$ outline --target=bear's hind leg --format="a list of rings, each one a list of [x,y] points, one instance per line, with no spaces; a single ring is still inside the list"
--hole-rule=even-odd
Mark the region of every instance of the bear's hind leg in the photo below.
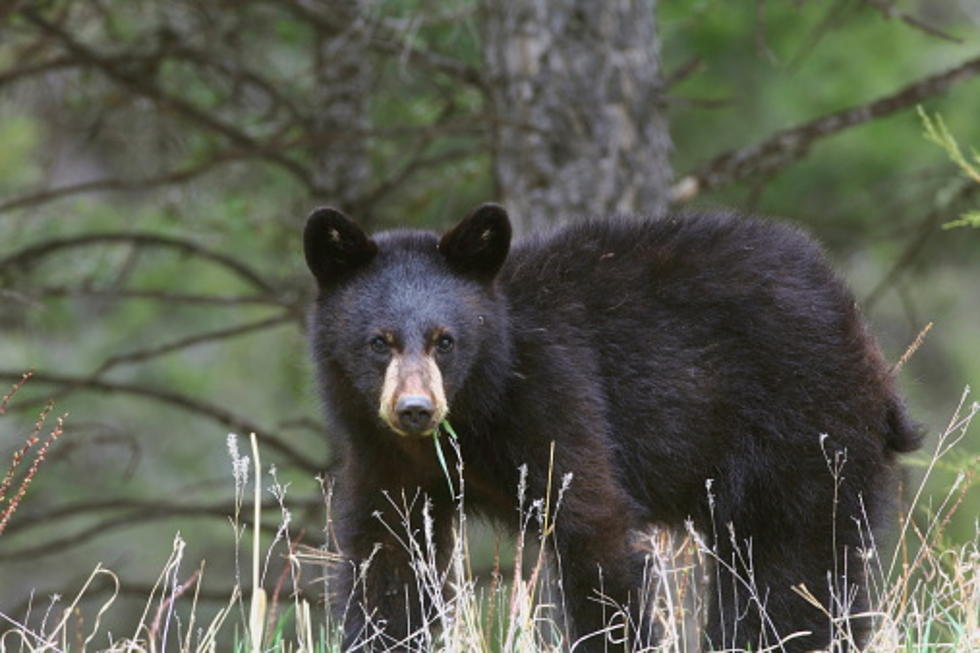
[[[756,650],[774,646],[779,650],[791,652],[827,649],[833,643],[835,652],[847,651],[864,643],[871,625],[869,617],[854,617],[868,611],[868,595],[857,529],[837,533],[836,556],[832,553],[833,547],[830,527],[828,523],[788,539],[777,539],[770,533],[768,537],[740,538],[736,528],[736,545],[728,534],[717,545],[705,646],[706,650],[731,648]],[[822,607],[818,607],[793,588],[804,591]],[[826,547],[816,546],[818,539],[827,539]]]

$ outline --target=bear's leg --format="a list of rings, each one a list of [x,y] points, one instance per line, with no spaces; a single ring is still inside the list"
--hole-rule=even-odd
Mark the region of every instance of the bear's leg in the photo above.
[[[857,529],[843,529],[843,520],[838,520],[837,552],[834,556],[830,524],[824,523],[792,538],[780,539],[774,532],[762,537],[742,538],[736,529],[736,544],[732,543],[730,534],[719,535],[706,636],[705,649],[748,648],[755,650],[773,646],[790,653],[828,648],[831,641],[837,641],[834,651],[850,651],[852,642],[859,646],[865,641],[871,625],[869,618],[844,619],[844,615],[864,614],[869,607]],[[824,609],[818,608],[791,589],[801,584]]]
[[[578,640],[575,651],[637,650],[654,644],[657,638],[649,618],[649,609],[644,610],[640,598],[643,580],[644,554],[633,542],[633,524],[628,506],[612,493],[605,500],[583,505],[572,500],[562,506],[556,521],[556,543],[564,601],[571,620],[570,645]],[[628,638],[629,646],[624,649],[623,637]]]
[[[341,555],[331,576],[331,600],[334,616],[343,626],[343,651],[359,645],[365,650],[425,650],[427,626],[433,615],[433,599],[442,589],[425,583],[412,567],[413,560],[433,564],[428,555],[429,546],[424,533],[423,507],[427,499],[420,491],[413,490],[388,501],[374,488],[379,501],[364,500],[368,493],[336,492],[333,505],[344,508],[334,523],[335,539]],[[432,519],[432,541],[435,545],[436,559],[434,563],[441,574],[450,548],[452,511],[450,506],[434,503],[429,508]]]

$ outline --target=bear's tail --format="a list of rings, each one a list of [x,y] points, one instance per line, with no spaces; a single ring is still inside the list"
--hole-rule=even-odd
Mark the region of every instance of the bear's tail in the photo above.
[[[888,448],[899,453],[911,452],[919,449],[922,445],[925,433],[921,426],[912,420],[908,415],[903,405],[897,399],[892,401],[887,411],[887,422],[885,438]]]

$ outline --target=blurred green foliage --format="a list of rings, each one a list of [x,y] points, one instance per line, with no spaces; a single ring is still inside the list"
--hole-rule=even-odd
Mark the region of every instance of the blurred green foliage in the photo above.
[[[938,209],[952,218],[962,211],[958,170],[928,141],[912,109],[818,141],[803,160],[767,180],[751,180],[695,199],[696,206],[732,206],[796,222],[816,234],[862,301],[917,238],[927,239],[897,281],[868,313],[888,359],[896,360],[928,320],[937,325],[900,377],[917,414],[933,434],[945,426],[965,384],[980,385],[980,233],[968,230],[922,232],[923,219]],[[962,42],[950,42],[879,14],[863,2],[773,2],[760,4],[692,0],[659,3],[663,67],[668,74],[697,58],[696,71],[669,89],[667,103],[677,178],[721,152],[753,143],[776,131],[849,106],[860,105],[980,53],[980,19],[971,0],[899,3],[906,12],[921,12]],[[107,291],[118,288],[227,297],[254,293],[242,279],[207,261],[166,250],[108,245],[65,251],[0,279],[9,294],[0,294],[0,368],[86,376],[110,356],[276,315],[283,307],[259,304],[193,304],[75,294],[45,296],[52,286]],[[316,199],[283,169],[252,159],[227,164],[185,184],[142,190],[83,194],[0,213],[0,258],[43,240],[109,230],[174,235],[245,261],[273,283],[284,302],[300,306],[311,291],[300,249],[299,229]],[[184,129],[167,107],[131,97],[92,70],[0,86],[0,204],[53,185],[115,176],[130,178],[207,161],[222,140],[198,129]],[[65,436],[41,472],[22,510],[39,511],[72,501],[123,496],[188,501],[229,499],[232,485],[221,425],[133,396],[75,392],[57,397],[56,412],[69,412]],[[477,88],[392,55],[375,61],[377,83],[368,101],[372,133],[339,135],[367,143],[372,183],[385,183],[418,155],[435,160],[382,197],[367,216],[374,226],[412,225],[441,228],[493,194],[484,97]],[[251,417],[318,461],[329,458],[322,437],[296,420],[319,418],[301,319],[272,329],[196,346],[110,371],[110,380],[168,389]],[[309,102],[312,27],[294,15],[251,4],[212,10],[215,41],[234,51],[296,102]],[[172,531],[179,529],[217,569],[230,541],[227,525],[177,520],[140,526],[123,542],[102,538],[80,545],[69,560],[83,570],[108,557],[139,579],[167,557]],[[375,5],[378,15],[408,24],[406,42],[480,67],[479,14],[468,1],[392,0]],[[170,61],[151,75],[181,98],[259,137],[269,136],[280,126],[260,107],[209,79],[188,62]],[[110,53],[152,42],[158,2],[102,2],[108,20],[81,24],[75,36]],[[980,79],[927,101],[963,143],[980,143]],[[0,68],[13,65],[33,36],[28,22],[15,13],[0,32]],[[0,453],[11,451],[39,408],[37,403],[0,423]],[[974,489],[947,530],[953,539],[972,537],[980,496]],[[959,469],[975,469],[980,437],[975,431],[960,446],[959,461],[936,480],[937,495]],[[293,494],[316,493],[319,487],[309,473],[285,470]],[[239,10],[240,43],[225,44],[219,18]],[[30,558],[21,577],[55,588],[60,574],[40,578]],[[26,546],[28,538],[10,533],[0,550]],[[45,398],[53,388],[33,381],[24,392]],[[306,163],[316,147],[291,151]],[[287,143],[300,135],[288,130],[277,136]]]

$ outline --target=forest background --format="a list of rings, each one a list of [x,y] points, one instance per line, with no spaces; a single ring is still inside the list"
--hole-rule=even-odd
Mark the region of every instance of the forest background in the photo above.
[[[313,290],[299,247],[304,216],[317,204],[338,205],[372,229],[408,225],[442,229],[482,201],[502,201],[525,232],[579,217],[729,207],[797,224],[814,234],[853,289],[889,360],[896,361],[929,323],[934,325],[899,377],[933,449],[967,385],[980,383],[980,230],[943,227],[980,205],[980,186],[925,137],[917,106],[941,117],[966,153],[980,139],[980,5],[974,0],[907,0],[596,2],[357,1],[51,0],[0,3],[0,381],[5,389],[33,370],[0,419],[0,461],[20,450],[50,398],[55,402],[42,438],[65,413],[64,433],[52,446],[0,538],[0,613],[19,614],[31,596],[72,595],[99,561],[116,570],[137,611],[180,531],[190,560],[209,560],[202,600],[226,600],[232,576],[230,513],[234,486],[225,435],[258,432],[264,454],[288,488],[296,536],[319,545],[324,516],[317,475],[329,462],[304,335],[304,312]],[[936,471],[929,490],[941,498],[956,481],[958,508],[943,531],[951,546],[976,538],[980,436],[974,428]],[[912,486],[929,456],[925,452],[908,458]]]

